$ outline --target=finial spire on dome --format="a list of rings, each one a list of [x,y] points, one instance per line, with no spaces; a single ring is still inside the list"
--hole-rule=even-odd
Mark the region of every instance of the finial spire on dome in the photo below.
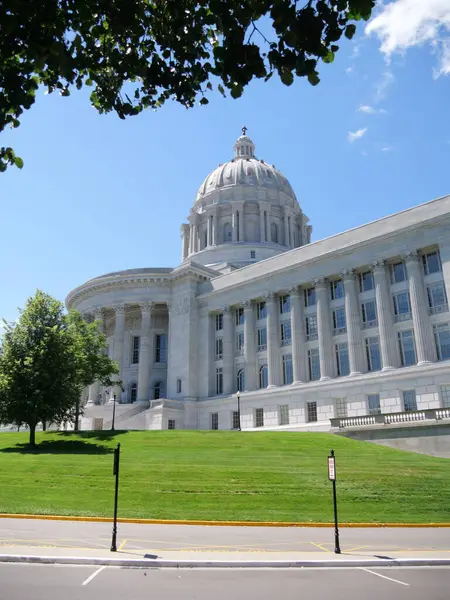
[[[242,129],[242,133],[245,137],[247,131],[247,127],[245,126],[243,126]]]
[[[255,146],[251,139],[246,135],[247,131],[247,127],[243,125],[242,130],[242,135],[239,137],[234,146],[235,153],[234,157],[237,158],[249,159],[254,157]]]

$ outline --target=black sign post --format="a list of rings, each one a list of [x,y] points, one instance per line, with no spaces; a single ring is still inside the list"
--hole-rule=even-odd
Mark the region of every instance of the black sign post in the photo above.
[[[111,549],[112,553],[117,551],[116,543],[117,541],[117,520],[118,498],[119,472],[120,452],[120,443],[118,443],[117,447],[114,451],[114,461],[113,474],[115,477],[115,488],[114,511],[114,516],[112,538]]]
[[[336,485],[336,471],[334,450],[331,450],[330,455],[328,458],[328,476],[330,481],[332,481],[333,491],[334,518],[335,536],[335,553],[340,554],[341,552],[339,539],[338,518],[337,508]]]

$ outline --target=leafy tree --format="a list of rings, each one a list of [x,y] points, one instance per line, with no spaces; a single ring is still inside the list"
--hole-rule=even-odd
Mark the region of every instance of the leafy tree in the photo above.
[[[91,101],[101,114],[114,110],[122,120],[147,108],[158,108],[170,98],[189,108],[200,98],[200,104],[208,104],[207,93],[215,88],[224,95],[228,92],[234,98],[241,96],[246,85],[254,78],[268,79],[276,72],[285,85],[291,85],[296,77],[306,77],[313,86],[319,82],[318,62],[333,62],[342,33],[351,40],[356,30],[354,21],[370,18],[376,0],[311,0],[307,3],[296,0],[113,0],[1,0],[0,5],[0,131],[7,127],[19,127],[21,113],[32,106],[39,86],[45,86],[49,93],[58,90],[62,96],[69,96],[71,87],[93,86]],[[12,149],[3,147],[0,151],[0,173],[11,163],[22,169],[23,162]]]
[[[16,324],[7,324],[0,352],[0,423],[27,425],[30,432],[30,444],[35,447],[35,430],[38,423],[62,422],[73,418],[79,409],[79,401],[84,388],[99,379],[104,385],[111,385],[111,376],[119,374],[117,366],[105,353],[106,337],[98,331],[97,323],[86,323],[76,310],[65,315],[61,303],[41,291],[37,291],[36,295],[29,299]]]

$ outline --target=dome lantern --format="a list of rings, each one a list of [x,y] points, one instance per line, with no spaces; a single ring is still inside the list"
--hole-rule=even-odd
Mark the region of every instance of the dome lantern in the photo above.
[[[234,146],[234,152],[235,150],[234,158],[237,159],[241,158],[246,159],[254,158],[254,154],[255,146],[251,139],[246,135],[247,129],[244,125],[242,128],[242,134],[237,140]]]

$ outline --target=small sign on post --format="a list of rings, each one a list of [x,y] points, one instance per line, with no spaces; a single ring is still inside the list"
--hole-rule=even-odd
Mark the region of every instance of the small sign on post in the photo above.
[[[114,451],[114,457],[113,474],[115,477],[115,487],[114,510],[114,516],[112,538],[111,549],[112,553],[117,551],[117,520],[118,498],[119,472],[120,454],[120,443],[118,443],[116,448]]]
[[[336,470],[334,450],[331,450],[330,454],[328,457],[328,479],[332,482],[333,492],[334,519],[335,535],[335,554],[341,554],[339,538],[338,517],[337,508],[336,485]]]

